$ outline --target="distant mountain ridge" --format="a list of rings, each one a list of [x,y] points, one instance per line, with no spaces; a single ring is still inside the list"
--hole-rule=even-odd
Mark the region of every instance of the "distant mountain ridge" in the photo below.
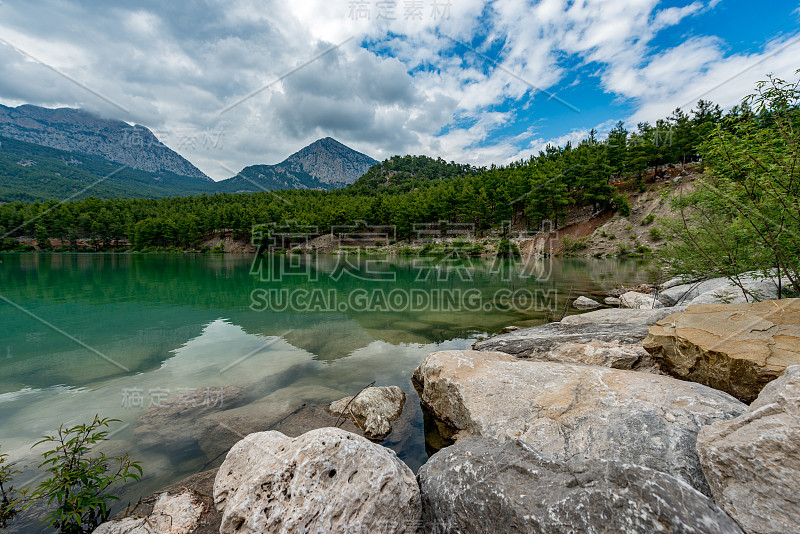
[[[291,155],[282,162],[275,165],[255,165],[244,168],[239,174],[231,178],[217,183],[217,190],[231,192],[256,192],[262,190],[291,189],[321,189],[326,190],[337,189],[353,183],[379,161],[352,149],[330,137],[326,137],[311,144]]]
[[[254,192],[283,189],[308,189],[331,190],[352,184],[379,162],[329,137],[318,140],[295,153],[276,165],[255,165],[247,167],[234,177],[215,183],[187,160],[162,143],[148,128],[138,125],[132,126],[122,121],[101,118],[85,111],[70,108],[50,109],[26,104],[15,108],[0,105],[0,202],[95,197],[104,198],[154,198],[223,192]]]
[[[153,173],[165,172],[197,179],[204,182],[214,182],[210,178],[184,158],[159,141],[148,128],[138,125],[132,126],[122,121],[101,118],[83,110],[68,108],[51,109],[30,105],[23,105],[13,108],[0,105],[0,136],[65,151],[98,156],[110,161],[135,169]]]

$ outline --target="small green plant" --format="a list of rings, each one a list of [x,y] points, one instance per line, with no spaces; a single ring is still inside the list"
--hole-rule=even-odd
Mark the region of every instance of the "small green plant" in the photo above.
[[[608,235],[607,233],[604,229],[600,234],[602,238],[608,237]]]
[[[630,246],[624,243],[619,243],[617,246],[617,254],[620,256],[625,256],[629,254],[630,252]]]
[[[655,220],[655,215],[651,213],[642,219],[641,224],[641,225],[645,226],[650,224],[654,222]]]
[[[34,445],[49,443],[55,446],[42,454],[44,460],[41,465],[50,476],[39,484],[31,495],[34,500],[45,500],[49,506],[56,505],[43,522],[56,529],[63,534],[81,534],[91,532],[109,516],[108,501],[120,499],[107,491],[112,485],[129,480],[141,480],[142,471],[139,462],[132,461],[128,454],[122,457],[110,458],[101,453],[90,456],[91,446],[107,439],[108,432],[102,429],[109,427],[109,423],[119,421],[114,419],[101,418],[97,414],[91,423],[68,427],[60,426],[56,435],[46,436]]]
[[[613,233],[611,234],[609,234],[608,237],[611,241],[612,240],[616,239],[616,235]]]
[[[650,238],[655,241],[662,239],[663,235],[661,230],[657,227],[654,227],[650,229],[649,234]]]
[[[630,225],[626,226],[625,229],[626,231],[630,231],[632,230],[632,226]]]
[[[213,250],[214,253],[224,253],[224,244],[222,243],[220,243],[214,247]]]
[[[644,255],[650,254],[652,251],[650,248],[644,245],[638,245],[635,247],[635,251],[637,254]]]
[[[14,475],[20,472],[14,468],[14,463],[8,462],[8,454],[0,454],[0,530],[5,529],[11,519],[15,516],[18,511],[18,505],[20,504],[22,497],[15,489],[12,484]]]

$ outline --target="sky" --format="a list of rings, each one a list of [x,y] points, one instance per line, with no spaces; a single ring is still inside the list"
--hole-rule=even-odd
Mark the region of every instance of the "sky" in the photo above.
[[[584,138],[593,127],[601,136],[620,120],[630,126],[668,116],[677,106],[689,111],[700,98],[731,108],[769,74],[793,80],[800,65],[800,0],[782,0],[537,0],[292,0],[186,0],[182,1],[4,0],[0,3],[0,104],[32,104],[49,107],[79,107],[107,117],[147,126],[164,142],[216,180],[228,178],[250,164],[276,164],[309,143],[328,135],[379,160],[398,154],[422,154],[475,165],[506,164],[536,154],[548,144],[561,145]]]

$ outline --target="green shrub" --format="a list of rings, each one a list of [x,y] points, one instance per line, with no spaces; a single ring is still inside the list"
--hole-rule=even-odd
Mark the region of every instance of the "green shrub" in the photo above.
[[[630,225],[626,226],[625,229],[626,231],[630,231],[632,230],[632,226]]]
[[[611,241],[612,240],[616,239],[616,235],[612,233],[613,234],[609,234],[608,237]]]
[[[569,236],[565,236],[562,240],[563,247],[566,252],[575,252],[587,248],[589,239],[588,237],[585,237],[577,239],[570,238]]]
[[[630,252],[630,246],[624,243],[619,243],[617,246],[617,254],[620,256],[625,256],[629,254]]]
[[[641,224],[641,225],[645,226],[651,224],[655,219],[655,215],[651,213],[642,219]]]
[[[658,227],[654,227],[650,229],[649,234],[651,239],[655,241],[662,239],[663,235],[661,230]]]
[[[128,454],[115,458],[106,457],[102,452],[90,456],[91,446],[107,439],[108,432],[103,429],[116,420],[96,416],[91,423],[68,427],[61,425],[55,436],[46,436],[34,445],[49,443],[55,446],[42,454],[44,460],[41,465],[50,476],[39,484],[31,495],[33,500],[26,505],[29,506],[35,500],[44,500],[49,505],[56,505],[43,522],[63,533],[90,533],[109,516],[108,501],[120,499],[107,491],[112,485],[129,480],[139,481],[143,472],[138,462],[132,461]]]
[[[14,475],[20,472],[14,468],[14,463],[8,463],[8,454],[0,454],[0,530],[4,530],[7,526],[9,521],[15,516],[18,511],[18,506],[22,495],[18,494],[12,484]]]
[[[516,244],[511,242],[506,238],[502,238],[498,244],[497,249],[497,257],[504,258],[509,258],[520,255],[520,252]]]

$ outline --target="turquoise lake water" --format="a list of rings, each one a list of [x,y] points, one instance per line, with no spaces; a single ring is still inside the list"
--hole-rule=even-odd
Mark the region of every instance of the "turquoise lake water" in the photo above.
[[[29,447],[43,435],[53,433],[60,423],[86,423],[96,414],[122,420],[112,425],[109,451],[128,451],[143,463],[146,479],[125,489],[124,498],[132,500],[215,464],[203,448],[144,447],[135,434],[136,421],[148,407],[174,395],[206,387],[242,386],[247,392],[246,404],[288,414],[305,405],[320,405],[355,393],[369,383],[400,386],[408,396],[403,420],[385,442],[415,471],[426,459],[422,412],[409,377],[427,353],[437,350],[469,348],[474,341],[510,325],[539,325],[569,309],[565,304],[580,295],[600,297],[612,287],[649,281],[646,266],[630,261],[549,259],[526,262],[456,259],[337,256],[279,256],[257,261],[250,255],[0,254],[0,447],[26,471],[17,478],[19,484],[35,479],[38,450]]]

